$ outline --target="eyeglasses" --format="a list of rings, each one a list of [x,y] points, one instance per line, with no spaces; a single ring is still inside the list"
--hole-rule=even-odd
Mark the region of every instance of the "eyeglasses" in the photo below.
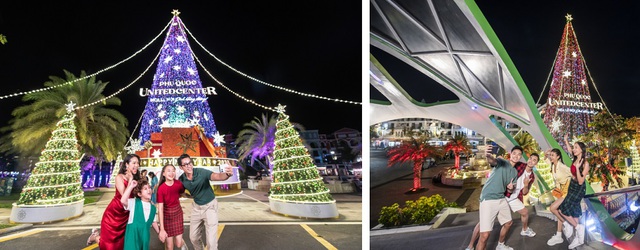
[[[193,162],[187,162],[189,163],[182,164],[182,166],[186,166],[190,165],[193,166]]]

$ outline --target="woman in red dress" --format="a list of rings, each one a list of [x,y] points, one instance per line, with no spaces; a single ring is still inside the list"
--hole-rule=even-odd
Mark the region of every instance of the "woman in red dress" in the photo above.
[[[130,180],[140,180],[140,175],[138,171],[140,159],[138,155],[130,154],[124,158],[123,163],[120,167],[119,173],[116,177],[116,192],[114,197],[105,210],[102,217],[99,247],[102,250],[119,250],[124,248],[124,237],[129,215],[129,211],[124,209],[120,200]]]

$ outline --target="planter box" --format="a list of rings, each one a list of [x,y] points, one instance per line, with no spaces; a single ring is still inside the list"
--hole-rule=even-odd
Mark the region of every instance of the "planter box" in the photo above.
[[[70,204],[52,205],[45,206],[41,205],[17,205],[14,203],[11,211],[10,222],[15,223],[46,223],[69,219],[75,217],[80,216],[83,212],[84,199]]]
[[[308,218],[338,218],[339,215],[337,210],[337,206],[335,202],[325,203],[299,203],[287,202],[278,200],[274,200],[270,198],[269,201],[270,205],[270,209],[274,212],[286,215],[293,216],[303,217]]]

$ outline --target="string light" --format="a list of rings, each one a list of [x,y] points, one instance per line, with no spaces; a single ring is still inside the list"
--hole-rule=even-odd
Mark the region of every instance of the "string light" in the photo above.
[[[116,67],[125,62],[131,59],[143,51],[148,47],[155,42],[155,40],[163,34],[166,29],[170,26],[171,22],[169,22],[161,32],[142,48],[130,56],[124,59],[117,63],[100,70],[95,73],[88,75],[84,77],[53,86],[43,88],[34,90],[22,92],[18,92],[8,95],[0,96],[0,100],[8,98],[34,93],[45,91],[64,86],[72,84],[79,81],[93,77],[101,73]],[[75,108],[78,109],[80,108]]]
[[[201,48],[217,61],[221,64],[225,66],[238,74],[249,79],[267,86],[288,92],[296,94],[303,96],[308,97],[331,101],[351,104],[362,105],[362,103],[353,101],[346,100],[342,100],[337,98],[331,98],[318,95],[305,93],[294,90],[271,84],[251,76],[245,73],[238,70],[221,60],[216,56],[204,47],[186,27],[184,28],[187,32]]]

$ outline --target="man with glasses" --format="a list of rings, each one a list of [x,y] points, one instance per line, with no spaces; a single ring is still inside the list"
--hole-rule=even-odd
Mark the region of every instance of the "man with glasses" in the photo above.
[[[200,168],[193,168],[193,162],[188,154],[183,154],[178,159],[178,164],[184,172],[179,178],[186,190],[188,190],[193,199],[190,223],[190,239],[195,250],[199,250],[203,249],[203,242],[201,238],[203,226],[206,232],[206,244],[209,250],[214,250],[218,249],[217,244],[218,216],[217,212],[218,208],[218,203],[216,199],[213,190],[210,185],[209,181],[222,181],[226,180],[233,175],[231,166],[227,165],[222,173],[215,173],[206,169]]]

